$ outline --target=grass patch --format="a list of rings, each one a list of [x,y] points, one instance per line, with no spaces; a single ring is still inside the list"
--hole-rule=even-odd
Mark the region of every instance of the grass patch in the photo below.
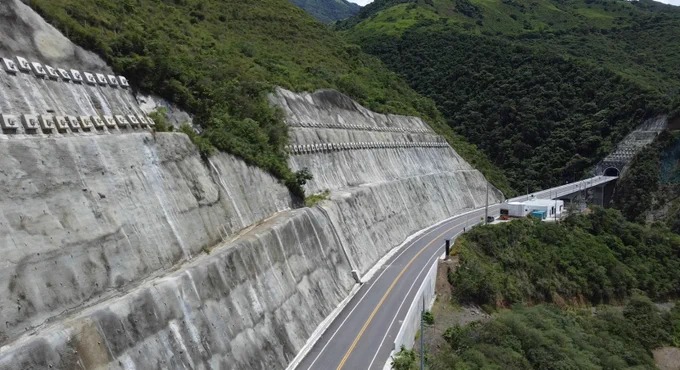
[[[330,195],[330,191],[329,190],[325,190],[324,192],[318,194],[314,194],[306,197],[304,203],[306,207],[313,207],[325,200],[328,200]]]

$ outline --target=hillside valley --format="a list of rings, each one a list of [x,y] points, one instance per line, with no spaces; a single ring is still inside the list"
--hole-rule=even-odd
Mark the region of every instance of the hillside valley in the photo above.
[[[359,5],[346,0],[290,0],[296,5],[303,9],[320,21],[324,23],[331,23],[337,21],[346,19],[358,13],[361,8]]]
[[[680,112],[680,10],[650,1],[588,0],[377,0],[362,8],[344,0],[6,0],[0,4],[0,182],[0,254],[0,369],[275,369],[378,368],[415,369],[420,348],[413,341],[427,335],[427,365],[432,369],[541,368],[654,368],[654,351],[680,351]],[[496,219],[512,202],[543,203],[545,222],[526,216],[504,223]],[[452,243],[451,259],[439,262]]]
[[[493,163],[504,170],[514,189],[520,192],[562,183],[584,176],[634,127],[653,116],[678,114],[680,79],[675,64],[680,52],[678,45],[680,14],[677,8],[649,1],[633,2],[611,0],[599,1],[537,1],[530,4],[510,1],[462,1],[377,1],[366,7],[355,17],[338,25],[339,29],[369,52],[381,58],[390,68],[404,77],[415,90],[433,99],[451,127],[481,149]]]

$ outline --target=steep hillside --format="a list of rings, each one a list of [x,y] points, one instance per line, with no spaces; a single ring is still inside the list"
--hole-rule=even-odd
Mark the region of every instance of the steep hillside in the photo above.
[[[414,89],[432,98],[446,117],[450,126],[484,151],[495,164],[503,168],[516,189],[548,186],[585,175],[627,132],[644,118],[669,111],[669,102],[680,90],[680,71],[675,67],[680,47],[674,40],[680,39],[680,12],[675,8],[647,1],[633,4],[625,1],[536,1],[529,4],[513,1],[450,0],[408,1],[377,1],[338,26],[369,52],[378,56],[395,71],[404,76]]]
[[[306,11],[323,23],[330,23],[348,18],[358,13],[361,8],[359,5],[345,0],[291,0],[293,4],[298,6]]]
[[[615,206],[620,209],[629,220],[642,221],[660,221],[666,223],[675,233],[680,233],[680,132],[672,134],[664,131],[648,149],[638,154],[633,160],[629,169],[617,184],[614,199]]]
[[[618,211],[595,208],[588,215],[572,214],[560,223],[523,219],[501,224],[476,227],[457,239],[452,252],[458,263],[440,263],[440,282],[437,289],[439,296],[430,316],[432,325],[424,331],[428,368],[435,369],[655,369],[652,350],[680,344],[680,306],[677,301],[680,283],[680,237],[661,225],[641,225],[627,222]],[[418,354],[403,350],[397,358],[403,369],[412,369]],[[479,306],[488,313],[480,315]]]
[[[269,106],[266,96],[276,85],[298,91],[320,88],[333,88],[346,93],[371,109],[383,112],[411,114],[423,117],[449,139],[468,160],[484,170],[499,188],[507,190],[504,179],[484,157],[441,124],[440,115],[432,102],[418,95],[379,62],[343,40],[303,11],[285,0],[268,0],[255,3],[240,1],[208,1],[188,0],[169,2],[153,0],[128,1],[34,0],[29,4],[77,43],[100,54],[117,72],[128,76],[136,88],[157,93],[190,111],[204,130],[204,135],[214,147],[234,154],[267,170],[286,182],[295,193],[301,196],[300,177],[293,174],[287,166],[284,148],[287,142],[287,131],[279,112]],[[205,150],[209,150],[209,145],[200,145]]]

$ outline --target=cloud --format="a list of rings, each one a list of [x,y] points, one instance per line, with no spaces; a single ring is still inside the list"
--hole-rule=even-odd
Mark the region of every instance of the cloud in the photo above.
[[[374,1],[372,0],[348,0],[351,2],[358,4],[362,6],[364,6]],[[676,0],[679,1],[680,1],[680,0]]]

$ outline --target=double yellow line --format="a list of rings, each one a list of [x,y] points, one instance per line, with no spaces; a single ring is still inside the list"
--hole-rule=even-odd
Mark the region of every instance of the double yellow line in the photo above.
[[[460,224],[456,224],[443,232],[437,236],[418,252],[407,264],[400,272],[384,294],[379,302],[355,338],[349,349],[347,351],[336,369],[337,370],[341,370],[350,356],[366,330],[372,321],[374,317],[380,309],[382,305],[398,282],[403,275],[420,255],[434,243],[438,241],[443,236],[448,233],[453,229],[461,225]]]

